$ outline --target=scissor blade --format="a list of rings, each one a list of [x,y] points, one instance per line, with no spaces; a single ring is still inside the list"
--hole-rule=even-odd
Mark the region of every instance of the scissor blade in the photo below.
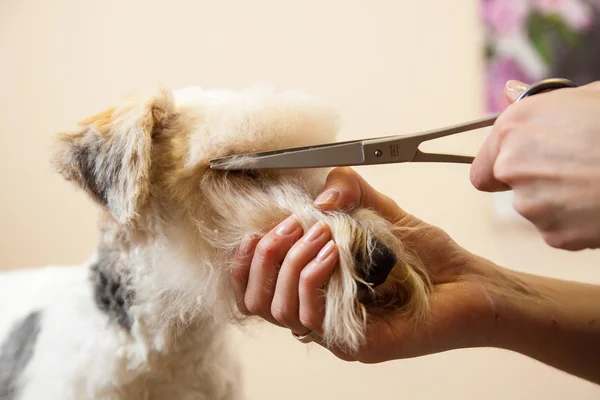
[[[299,148],[248,154],[238,155],[211,160],[210,164],[210,168],[220,170],[247,170],[270,169],[292,169],[319,168],[362,165],[365,161],[364,149],[362,141],[356,141],[344,143]]]

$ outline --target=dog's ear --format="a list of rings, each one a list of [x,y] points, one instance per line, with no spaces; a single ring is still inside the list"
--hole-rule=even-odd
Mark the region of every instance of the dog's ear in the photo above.
[[[77,131],[58,135],[54,157],[55,168],[67,180],[73,182],[79,187],[84,189],[93,199],[110,212],[117,222],[128,225],[137,218],[138,212],[148,198],[150,182],[152,142],[159,136],[173,115],[173,104],[172,93],[162,90],[146,101],[123,105],[93,116],[81,122]]]

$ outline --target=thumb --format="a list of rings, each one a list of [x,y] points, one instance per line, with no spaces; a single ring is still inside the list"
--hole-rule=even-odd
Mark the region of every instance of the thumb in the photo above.
[[[505,86],[505,94],[511,104],[515,102],[520,95],[528,88],[528,85],[520,81],[514,80],[509,80]]]
[[[333,169],[328,176],[323,190],[319,196],[315,199],[315,206],[322,211],[339,210],[346,211],[350,211],[359,207],[371,209],[378,213],[393,224],[400,223],[405,226],[416,226],[421,222],[407,213],[403,210],[390,198],[377,191],[372,187],[356,172],[352,168],[342,167]]]

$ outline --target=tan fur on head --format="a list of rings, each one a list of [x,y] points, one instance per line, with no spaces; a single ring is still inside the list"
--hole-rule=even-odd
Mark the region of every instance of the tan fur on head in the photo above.
[[[127,225],[137,218],[138,212],[146,201],[150,187],[151,157],[153,136],[163,130],[173,114],[173,99],[168,91],[164,90],[143,104],[127,104],[121,107],[111,109],[81,121],[79,132],[59,135],[55,154],[54,163],[57,169],[67,180],[72,181],[86,190],[89,195],[102,206],[106,207],[112,215],[119,223]]]
[[[145,102],[124,105],[83,121],[79,131],[60,136],[55,161],[58,171],[86,191],[111,214],[115,221],[109,229],[112,238],[128,238],[127,248],[137,265],[130,277],[136,292],[137,324],[157,324],[163,321],[222,320],[232,315],[233,301],[227,282],[232,255],[243,238],[250,235],[264,235],[276,224],[292,213],[298,216],[305,230],[321,219],[329,225],[340,252],[340,264],[324,291],[326,298],[325,340],[330,344],[355,350],[363,338],[370,307],[397,307],[416,320],[428,311],[427,296],[429,282],[418,261],[408,253],[394,233],[396,228],[371,210],[360,209],[350,213],[318,211],[311,202],[323,185],[326,171],[265,171],[250,175],[210,170],[207,163],[211,159],[234,154],[325,143],[334,140],[338,129],[336,113],[303,94],[256,88],[240,92],[221,91],[190,88],[172,94],[162,91]],[[375,249],[373,243],[381,243],[393,251],[398,261],[384,284],[370,289],[361,278],[369,270]],[[152,303],[156,321],[143,312]],[[366,261],[359,269],[355,263],[358,258]]]

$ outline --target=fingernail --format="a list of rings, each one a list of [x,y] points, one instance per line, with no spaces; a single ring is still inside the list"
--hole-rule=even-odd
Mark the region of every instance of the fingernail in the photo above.
[[[292,233],[297,229],[299,228],[299,223],[295,216],[291,215],[285,220],[280,224],[276,231],[276,233],[280,236],[286,236]]]
[[[323,261],[327,259],[332,253],[335,248],[335,243],[331,240],[330,240],[325,247],[321,250],[317,256],[317,260]]]
[[[339,197],[340,195],[340,190],[337,188],[333,187],[328,189],[319,195],[315,200],[315,205],[322,205],[331,204],[335,202]]]
[[[322,221],[319,221],[312,227],[304,237],[304,241],[309,242],[311,242],[323,235],[324,231],[324,225]]]
[[[511,81],[508,81],[505,87],[505,91],[508,97],[513,101],[515,101],[528,87],[528,85],[522,82],[514,80],[509,80]]]
[[[247,256],[248,255],[252,252],[254,245],[254,238],[250,236],[246,236],[242,241],[242,242],[239,248],[239,254],[243,256]]]

